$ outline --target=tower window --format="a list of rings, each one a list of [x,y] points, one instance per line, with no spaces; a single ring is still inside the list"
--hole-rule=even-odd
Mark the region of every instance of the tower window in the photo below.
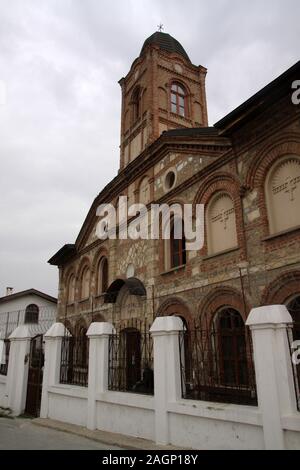
[[[187,104],[186,100],[187,94],[185,88],[181,85],[177,83],[173,83],[171,87],[171,112],[179,115],[185,117],[187,116]]]
[[[132,95],[132,108],[133,112],[132,115],[132,119],[133,123],[138,120],[141,114],[141,91],[139,86],[137,87],[136,87]]]

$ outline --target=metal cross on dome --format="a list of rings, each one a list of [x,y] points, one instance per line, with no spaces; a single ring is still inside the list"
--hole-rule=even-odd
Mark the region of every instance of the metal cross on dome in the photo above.
[[[157,27],[158,27],[158,31],[161,32],[164,30],[164,26],[161,22]]]

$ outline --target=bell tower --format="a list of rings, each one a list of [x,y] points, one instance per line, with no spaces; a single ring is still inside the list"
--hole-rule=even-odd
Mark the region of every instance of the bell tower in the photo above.
[[[180,43],[168,34],[158,31],[151,35],[144,43],[139,56],[133,63],[127,76],[119,81],[122,92],[120,163],[120,169],[124,168],[142,153],[146,147],[155,141],[164,131],[179,128],[208,127],[205,81],[207,69],[202,66],[196,66],[192,64],[186,52]]]

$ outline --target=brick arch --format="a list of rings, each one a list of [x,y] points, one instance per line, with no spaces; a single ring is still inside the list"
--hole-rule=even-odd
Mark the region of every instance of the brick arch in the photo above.
[[[193,317],[187,304],[181,299],[177,297],[173,297],[166,300],[162,303],[158,309],[157,315],[158,317],[163,316],[179,316],[183,318],[186,322],[189,329],[192,329],[193,323]]]
[[[246,187],[253,190],[255,187],[258,191],[258,202],[263,230],[263,236],[269,236],[269,221],[268,214],[265,191],[265,183],[268,172],[269,172],[274,164],[282,158],[290,154],[300,155],[300,134],[294,133],[290,133],[284,135],[276,141],[264,147],[257,158],[253,160],[252,164],[250,166],[246,179]]]
[[[278,277],[266,287],[263,293],[261,303],[263,305],[282,305],[286,303],[292,296],[296,294],[300,294],[300,271],[291,271],[286,273],[285,273]]]
[[[91,267],[93,275],[96,272],[97,268],[99,262],[102,257],[107,257],[108,259],[108,252],[107,248],[102,246],[97,251],[93,259]]]
[[[81,259],[81,260],[78,267],[77,272],[77,279],[79,279],[80,278],[85,267],[87,267],[91,270],[92,267],[91,264],[89,257],[85,256]]]
[[[283,157],[288,154],[296,154],[300,156],[300,133],[287,133],[282,135],[270,144],[270,143],[263,147],[256,157],[253,158],[249,167],[246,178],[246,186],[252,190],[256,187],[263,186],[267,173],[276,161],[281,157]]]
[[[80,262],[80,263],[77,270],[75,281],[75,290],[76,288],[75,295],[75,300],[81,300],[80,296],[81,292],[81,280],[83,272],[86,267],[89,268],[90,272],[90,277],[89,286],[91,286],[92,278],[92,268],[90,260],[87,256],[84,256]]]
[[[233,288],[224,286],[220,286],[215,288],[203,299],[199,305],[198,309],[200,321],[207,321],[207,325],[209,325],[213,319],[216,313],[223,307],[229,307],[234,309],[238,311],[241,315],[245,322],[250,312],[250,307],[249,302],[245,298],[246,309],[245,313],[244,301],[241,293],[237,290]]]
[[[229,195],[232,199],[235,207],[236,225],[238,245],[242,250],[241,256],[243,260],[246,256],[245,249],[245,236],[243,228],[244,224],[243,217],[243,209],[241,201],[241,187],[240,180],[228,173],[225,172],[221,173],[217,173],[206,179],[194,198],[193,209],[195,215],[196,204],[204,204],[205,208],[205,217],[208,204],[215,194],[223,192]],[[207,233],[205,233],[204,245],[201,251],[202,256],[206,256],[208,252]]]
[[[225,172],[219,172],[209,177],[203,182],[194,199],[193,204],[194,208],[198,204],[207,204],[216,192],[221,191],[227,192],[234,200],[236,199],[240,200],[240,196],[241,186],[240,181],[235,177],[229,173]]]
[[[81,329],[83,329],[87,330],[88,328],[88,322],[87,318],[83,317],[81,317],[75,322],[73,330],[76,335],[78,334]]]
[[[72,323],[69,319],[65,319],[64,321],[63,319],[63,323],[65,327],[69,332],[72,336],[74,332],[74,330],[73,332],[74,328],[74,327]]]
[[[177,83],[183,87],[185,88],[187,94],[186,95],[189,99],[192,95],[190,87],[186,82],[184,79],[178,78],[178,77],[174,75],[175,76],[170,77],[169,81],[168,79],[167,87],[170,91],[171,93],[171,87],[173,83]]]

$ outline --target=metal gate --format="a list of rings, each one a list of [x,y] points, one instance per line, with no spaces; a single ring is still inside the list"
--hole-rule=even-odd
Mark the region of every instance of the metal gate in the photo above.
[[[44,346],[43,335],[37,335],[36,337],[32,338],[30,346],[29,363],[28,376],[27,393],[25,411],[28,414],[35,417],[39,416],[40,410],[42,387],[43,376],[44,356]]]

